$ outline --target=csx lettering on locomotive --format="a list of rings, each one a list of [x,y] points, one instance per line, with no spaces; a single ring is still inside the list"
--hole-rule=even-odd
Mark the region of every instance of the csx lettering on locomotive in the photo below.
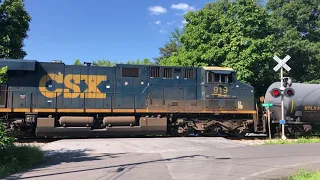
[[[41,78],[39,82],[39,90],[43,96],[47,97],[48,98],[54,98],[63,94],[63,98],[88,98],[99,99],[106,98],[106,93],[102,93],[99,89],[98,87],[100,83],[107,80],[107,79],[106,75],[91,75],[69,74],[67,75],[50,73]],[[60,87],[64,87],[62,88],[56,88],[52,90],[48,90],[48,83],[52,82],[53,81],[54,81],[58,84],[64,84]],[[84,82],[87,86],[87,87],[84,92],[81,92],[80,83]]]

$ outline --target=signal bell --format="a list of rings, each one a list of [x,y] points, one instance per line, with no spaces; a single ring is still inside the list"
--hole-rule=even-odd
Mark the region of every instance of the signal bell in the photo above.
[[[287,88],[284,90],[284,94],[285,96],[290,98],[290,97],[294,96],[295,92],[293,88]]]
[[[279,97],[281,94],[281,90],[278,88],[273,88],[270,92],[271,95],[275,98]]]

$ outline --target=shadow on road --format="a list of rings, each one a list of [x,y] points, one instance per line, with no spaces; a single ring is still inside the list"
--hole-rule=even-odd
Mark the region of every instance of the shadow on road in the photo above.
[[[194,155],[182,156],[172,158],[160,159],[153,160],[128,163],[116,164],[118,165],[98,166],[100,167],[94,166],[90,167],[90,166],[73,167],[72,169],[65,169],[52,168],[51,172],[48,172],[48,168],[51,169],[50,166],[58,165],[64,163],[80,162],[87,161],[97,161],[108,158],[116,158],[127,153],[113,153],[111,154],[107,153],[94,155],[85,153],[91,150],[89,149],[84,149],[82,150],[75,150],[60,152],[51,156],[46,158],[44,164],[27,171],[9,177],[6,179],[21,179],[40,178],[42,179],[46,177],[51,176],[67,174],[74,173],[91,171],[95,170],[104,169],[116,168],[115,171],[120,174],[125,169],[131,166],[136,166],[144,164],[160,162],[167,162],[181,160],[189,160],[193,158],[200,157],[210,160],[215,158],[211,156],[198,155]],[[22,177],[23,174],[29,172],[34,173],[38,171],[40,173],[26,177]],[[228,158],[216,158],[221,160],[226,159],[230,159]],[[47,171],[44,173],[40,171]],[[46,153],[52,153],[51,151]],[[57,152],[52,152],[55,153]],[[139,154],[134,154],[137,155]]]
[[[118,156],[126,153],[101,153],[103,154],[89,156],[87,153],[91,151],[93,151],[89,149],[83,149],[79,150],[69,150],[61,152],[53,151],[45,151],[46,154],[54,154],[47,157],[46,158],[46,165],[42,167],[57,165],[65,162],[68,163],[76,162],[89,161],[99,160],[103,157],[114,158],[120,157]]]
[[[65,163],[84,162],[101,160],[102,158],[106,159],[107,158],[116,158],[125,153],[104,153],[96,155],[88,155],[87,153],[93,150],[89,149],[80,149],[78,150],[71,150],[55,151],[49,150],[51,151],[44,151],[45,155],[45,159],[44,159],[43,163],[37,166],[32,169],[24,171],[14,175],[8,177],[5,179],[11,179],[9,180],[16,179],[22,179],[35,178],[33,177],[27,177],[25,178],[21,177],[23,173],[32,172],[39,172],[49,168],[49,167]]]
[[[200,173],[215,173],[215,175],[227,175],[235,178],[252,176],[257,177],[264,178],[268,175],[270,179],[277,176],[282,176],[284,171],[295,171],[296,167],[291,165],[302,163],[307,160],[317,159],[320,155],[317,150],[319,146],[315,145],[293,146],[283,146],[243,147],[224,149],[224,153],[231,156],[221,156],[220,152],[210,152],[204,151],[202,156],[199,151],[197,154],[183,155],[179,154],[175,157],[169,158],[161,158],[157,156],[153,159],[146,160],[139,157],[132,158],[141,154],[119,153],[105,153],[101,154],[91,153],[93,150],[89,149],[69,150],[47,151],[48,156],[43,164],[33,169],[7,178],[8,179],[29,179],[34,178],[45,179],[51,176],[58,177],[57,175],[69,175],[73,173],[89,172],[93,174],[95,170],[105,170],[104,173],[111,174],[117,176],[128,172],[134,168],[143,168],[147,170],[149,166],[155,165],[153,163],[174,163],[187,161],[185,166],[191,166],[197,163],[201,164],[201,161],[210,161],[213,171],[205,171]],[[184,166],[177,163],[175,171],[181,171],[185,170],[188,173],[186,169],[177,166]],[[278,170],[281,165],[282,173],[272,174]],[[229,171],[224,173],[224,169],[219,168],[231,167]],[[71,163],[67,166],[58,166],[65,163]],[[84,163],[90,161],[98,161],[90,164]],[[147,153],[142,156],[150,158]],[[27,172],[31,173],[25,174]]]

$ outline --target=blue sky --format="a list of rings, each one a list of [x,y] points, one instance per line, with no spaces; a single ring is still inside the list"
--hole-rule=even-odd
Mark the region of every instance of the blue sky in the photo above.
[[[96,0],[92,1],[74,0],[25,0],[25,6],[32,18],[30,25],[29,37],[25,41],[25,49],[28,55],[24,59],[43,61],[61,60],[67,64],[72,64],[77,58],[82,61],[91,61],[101,59],[106,59],[117,62],[147,58],[151,59],[159,55],[158,48],[164,45],[174,27],[181,27],[183,24],[183,14],[188,11],[202,8],[208,0],[186,0],[182,1],[176,0],[135,0],[137,1],[123,0],[116,1],[110,0]]]

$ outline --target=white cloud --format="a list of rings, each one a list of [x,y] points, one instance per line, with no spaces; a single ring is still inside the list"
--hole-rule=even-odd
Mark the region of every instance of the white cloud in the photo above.
[[[153,7],[149,7],[148,9],[151,13],[152,14],[158,15],[163,14],[167,12],[166,8],[164,8],[160,6],[151,6]]]
[[[172,4],[171,7],[172,9],[186,11],[184,12],[193,11],[196,9],[192,6],[187,5],[189,4],[184,3],[180,3],[178,4]]]
[[[167,22],[167,25],[172,25],[176,22],[174,21],[170,21],[172,22]]]
[[[188,23],[187,22],[185,19],[181,22],[184,24]]]
[[[159,20],[155,22],[155,24],[160,25],[161,23],[161,21]]]
[[[161,33],[166,33],[168,31],[166,30],[165,30],[163,26],[162,27],[159,31]]]

